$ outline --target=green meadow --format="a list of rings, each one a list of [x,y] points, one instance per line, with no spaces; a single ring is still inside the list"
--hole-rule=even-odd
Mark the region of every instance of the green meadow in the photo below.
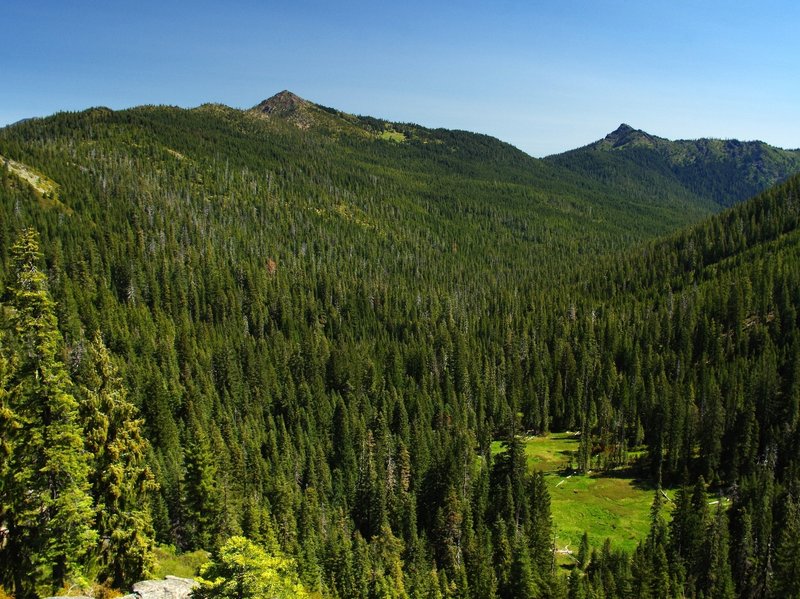
[[[592,474],[587,476],[577,475],[562,477],[556,474],[547,474],[547,480],[551,495],[552,514],[555,528],[557,550],[577,552],[584,530],[588,533],[591,546],[600,547],[607,537],[615,547],[630,551],[634,550],[639,541],[646,536],[649,528],[649,511],[653,501],[654,489],[648,485],[640,485],[634,479]]]
[[[567,473],[579,444],[578,437],[571,433],[554,433],[549,435],[524,438],[524,442],[529,468],[544,471],[551,497],[551,508],[556,538],[556,546],[562,563],[570,563],[569,552],[577,553],[584,530],[588,533],[591,546],[600,548],[607,537],[615,548],[633,551],[639,541],[646,536],[649,528],[649,512],[653,501],[654,487],[648,482],[629,477],[630,471],[595,472],[585,475]],[[502,448],[500,441],[492,444],[492,453],[500,452]],[[667,494],[671,499],[674,493],[668,490]],[[670,502],[665,502],[669,511]]]

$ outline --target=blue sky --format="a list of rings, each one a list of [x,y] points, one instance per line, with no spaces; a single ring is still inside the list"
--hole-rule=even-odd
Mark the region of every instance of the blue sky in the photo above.
[[[800,148],[800,4],[795,1],[727,2],[630,0],[583,2],[566,0],[473,2],[289,1],[162,1],[5,0],[0,8],[0,123],[100,105],[118,109],[145,103],[192,107],[211,100],[244,109],[285,88],[315,102],[350,112],[429,126],[464,129],[497,136],[538,157],[598,140],[622,122],[668,138],[714,137],[763,140],[782,147]]]

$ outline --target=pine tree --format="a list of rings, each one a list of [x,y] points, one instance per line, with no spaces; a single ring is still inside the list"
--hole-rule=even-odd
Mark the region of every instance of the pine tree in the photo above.
[[[532,598],[538,596],[538,587],[537,585],[529,549],[522,534],[517,534],[514,544],[513,553],[513,560],[511,566],[511,584],[509,585],[510,597],[519,597]]]
[[[578,566],[580,569],[585,571],[589,565],[590,561],[590,548],[589,544],[588,533],[584,532],[583,536],[582,536],[577,558],[578,562]]]
[[[57,592],[67,581],[84,582],[84,566],[97,537],[92,527],[93,512],[89,486],[89,457],[84,448],[78,417],[78,402],[70,392],[71,382],[59,357],[62,347],[52,300],[47,290],[45,274],[39,269],[40,256],[36,231],[25,229],[12,248],[13,278],[11,284],[12,346],[4,349],[16,352],[5,359],[16,366],[8,381],[8,403],[22,425],[13,431],[13,445],[1,489],[8,534],[4,557],[11,566],[15,593],[19,599],[35,596],[37,587]]]
[[[587,595],[586,584],[584,576],[579,568],[573,568],[568,578],[568,599],[584,599]]]
[[[5,335],[0,330],[0,522],[7,522],[8,498],[4,492],[8,474],[9,459],[13,451],[13,443],[16,431],[20,428],[20,423],[10,404],[11,397],[8,391],[8,384],[14,368],[6,356],[7,352],[4,345]],[[10,580],[12,572],[10,560],[5,559],[5,553],[0,547],[0,581]]]
[[[492,558],[497,582],[497,594],[499,598],[506,599],[512,597],[511,590],[513,583],[512,577],[513,559],[513,547],[512,542],[509,536],[508,528],[505,522],[502,518],[498,517],[495,522],[492,536],[493,554]]]
[[[800,598],[800,503],[789,494],[786,499],[786,512],[784,525],[780,533],[775,555],[774,588],[773,597]]]
[[[757,585],[755,573],[757,564],[756,560],[751,516],[745,507],[741,507],[736,514],[737,525],[732,544],[731,567],[739,596],[746,597],[752,596]]]
[[[701,585],[701,589],[706,597],[712,597],[722,599],[729,599],[734,597],[734,588],[729,557],[729,551],[728,518],[720,503],[714,518],[708,530],[705,561],[707,568]]]
[[[222,495],[217,478],[217,470],[208,440],[198,424],[190,429],[185,455],[185,471],[183,489],[183,502],[184,528],[186,535],[186,547],[213,549],[221,525],[222,507]]]
[[[150,513],[150,495],[157,487],[152,473],[145,463],[149,443],[141,435],[143,420],[139,418],[135,406],[128,401],[126,390],[99,332],[89,346],[87,363],[81,387],[83,398],[81,414],[86,432],[86,448],[95,457],[90,478],[96,511],[95,527],[99,535],[99,550],[100,577],[106,579],[118,588],[129,585],[138,580],[149,570],[153,562],[152,550],[154,533]]]
[[[685,486],[678,491],[675,501],[675,507],[669,529],[669,540],[668,553],[673,574],[680,580],[684,580],[687,594],[690,595],[694,593],[698,580],[703,574],[704,557],[706,553],[706,548],[704,544],[708,526],[708,514],[705,484],[701,475],[697,481],[691,493],[689,488]]]
[[[530,502],[528,527],[528,536],[531,556],[536,573],[544,580],[550,578],[554,565],[554,550],[552,532],[552,522],[550,502],[550,497],[543,471],[538,471],[529,478],[527,494]]]
[[[9,362],[4,345],[4,336],[0,330],[0,481],[4,474],[8,459],[12,451],[12,440],[15,429],[19,428],[20,424],[10,404],[10,395],[8,391],[8,385],[14,365]],[[0,521],[2,521],[3,505],[0,503]]]
[[[670,596],[671,583],[666,548],[668,534],[666,525],[661,514],[662,508],[661,488],[659,484],[655,491],[650,513],[650,528],[648,536],[644,544],[644,551],[648,564],[651,592],[653,597],[664,598]]]

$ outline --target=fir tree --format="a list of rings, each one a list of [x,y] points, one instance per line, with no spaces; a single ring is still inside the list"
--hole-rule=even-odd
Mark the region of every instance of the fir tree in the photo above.
[[[729,557],[729,549],[728,520],[727,516],[720,502],[717,509],[716,514],[709,528],[705,547],[706,553],[703,560],[706,566],[705,576],[701,581],[701,590],[706,597],[712,597],[722,599],[730,599],[734,597],[734,588]]]
[[[800,503],[789,494],[785,501],[786,511],[784,525],[779,535],[778,544],[775,555],[774,586],[773,597],[800,598]]]
[[[550,496],[543,472],[539,471],[530,476],[528,487],[528,496],[530,504],[529,512],[528,533],[530,549],[535,571],[544,579],[549,578],[554,567],[554,550],[552,532],[552,521],[550,501]]]
[[[84,566],[97,537],[92,527],[93,512],[89,486],[89,457],[83,446],[82,433],[78,420],[78,403],[70,391],[71,383],[60,357],[62,346],[52,300],[47,289],[45,274],[39,268],[38,234],[30,228],[21,233],[12,249],[13,277],[11,284],[12,332],[13,344],[5,350],[15,352],[5,359],[16,366],[8,381],[8,403],[21,425],[12,432],[12,448],[1,488],[3,496],[0,505],[6,506],[7,542],[4,552],[13,573],[14,590],[19,599],[35,596],[39,587],[55,592],[69,581],[84,582]]]
[[[522,534],[518,534],[515,539],[513,550],[513,560],[511,566],[511,581],[509,587],[509,597],[518,597],[533,598],[539,596],[539,591],[532,563],[529,549]]]
[[[90,481],[96,510],[95,527],[99,535],[99,551],[100,576],[118,588],[130,585],[143,577],[153,564],[153,530],[150,513],[150,495],[157,487],[153,475],[146,464],[148,444],[141,434],[143,420],[139,418],[135,407],[128,401],[126,390],[99,332],[90,343],[81,389],[83,398],[81,414],[86,432],[86,448],[94,457]]]
[[[186,546],[196,548],[213,548],[218,541],[217,536],[220,530],[222,513],[222,495],[217,478],[217,468],[206,435],[196,424],[190,431],[185,453],[185,472],[183,484],[183,505],[184,527],[186,535]]]
[[[583,536],[582,536],[577,557],[578,563],[578,567],[582,570],[586,570],[589,565],[590,561],[590,548],[589,544],[588,533],[584,532]]]

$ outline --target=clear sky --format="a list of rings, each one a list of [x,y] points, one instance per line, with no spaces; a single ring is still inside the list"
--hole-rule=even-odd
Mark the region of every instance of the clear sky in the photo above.
[[[800,3],[795,0],[776,1],[628,0],[606,1],[440,1],[252,0],[174,2],[169,0],[2,0],[0,10],[0,126],[23,118],[102,105],[117,109],[147,103],[190,107],[213,101],[244,109],[285,88],[315,102],[350,112],[435,127],[464,129],[493,135],[539,157],[598,140],[623,122],[667,138],[713,137],[763,140],[783,148],[800,148]]]

